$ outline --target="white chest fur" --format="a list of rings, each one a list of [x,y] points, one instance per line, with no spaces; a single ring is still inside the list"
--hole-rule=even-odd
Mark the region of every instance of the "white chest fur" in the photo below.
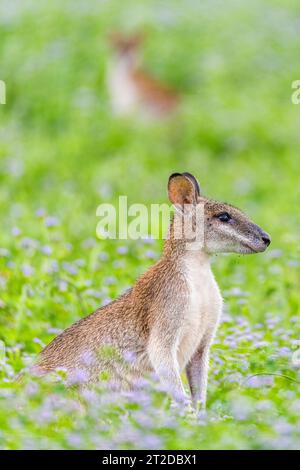
[[[130,114],[134,109],[138,100],[137,91],[131,76],[131,66],[126,60],[126,58],[122,59],[120,58],[111,63],[108,72],[108,87],[110,92],[113,110],[117,114],[123,115]]]
[[[218,287],[210,267],[210,263],[208,257],[202,254],[198,255],[192,252],[185,257],[183,272],[188,286],[189,292],[188,300],[183,317],[183,324],[179,334],[177,355],[180,369],[184,368],[195,352],[200,345],[210,344],[212,340],[219,321],[222,308],[222,298]]]

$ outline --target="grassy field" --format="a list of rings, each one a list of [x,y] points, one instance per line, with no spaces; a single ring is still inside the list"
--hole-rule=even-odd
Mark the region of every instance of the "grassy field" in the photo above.
[[[299,183],[300,107],[291,103],[291,82],[299,78],[299,59],[300,6],[297,0],[227,1],[173,1],[171,7],[160,1],[141,0],[24,2],[3,0],[0,6],[0,78],[7,86],[6,105],[0,105],[0,353],[0,447],[5,449],[36,448],[101,448],[230,449],[299,448],[300,430],[299,354],[300,334],[300,187]],[[212,352],[207,413],[187,414],[180,407],[173,409],[168,399],[155,383],[134,393],[115,396],[104,389],[87,392],[80,400],[60,383],[29,381],[15,383],[14,378],[59,331],[122,292],[159,256],[162,242],[96,239],[96,207],[103,202],[116,203],[120,194],[128,195],[129,202],[166,203],[166,178],[175,171],[189,171],[197,175],[205,194],[241,207],[272,236],[272,245],[265,254],[254,256],[218,256],[214,261],[214,272],[224,295],[225,311]],[[134,119],[123,121],[112,117],[105,82],[105,72],[110,52],[105,37],[115,28],[127,31],[146,30],[146,40],[143,50],[143,62],[153,73],[179,90],[183,96],[181,113],[176,120],[147,124]]]

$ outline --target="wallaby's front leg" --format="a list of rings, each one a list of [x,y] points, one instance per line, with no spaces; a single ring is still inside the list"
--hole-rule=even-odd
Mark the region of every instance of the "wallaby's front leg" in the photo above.
[[[162,341],[158,341],[157,336],[154,341],[150,341],[148,351],[149,356],[151,363],[161,382],[168,392],[173,396],[175,400],[186,400],[187,398],[180,376],[179,368],[176,355],[176,350],[174,347],[170,347]]]
[[[191,392],[193,405],[196,406],[198,402],[205,408],[206,404],[207,389],[207,385],[209,362],[209,357],[210,343],[204,346],[199,348],[191,359],[186,368],[187,376]]]

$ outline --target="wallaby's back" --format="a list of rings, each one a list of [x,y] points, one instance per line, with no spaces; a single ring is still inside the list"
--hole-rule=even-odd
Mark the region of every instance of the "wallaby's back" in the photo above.
[[[155,324],[160,321],[160,312],[165,310],[162,305],[173,301],[183,288],[179,270],[177,274],[172,264],[168,263],[165,259],[161,259],[144,274],[138,280],[134,286],[117,299],[84,318],[79,320],[60,334],[41,352],[39,360],[35,368],[36,372],[43,374],[59,368],[65,368],[70,375],[77,370],[84,370],[86,374],[85,380],[89,382],[96,381],[101,370],[109,370],[114,379],[120,380],[121,376],[124,376],[124,364],[122,359],[131,356],[131,373],[127,374],[127,381],[141,376],[147,371],[152,370],[147,354],[148,342],[151,330]]]

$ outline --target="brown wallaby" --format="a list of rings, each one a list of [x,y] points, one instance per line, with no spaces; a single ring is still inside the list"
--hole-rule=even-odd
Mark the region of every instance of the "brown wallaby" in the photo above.
[[[111,98],[112,106],[115,113],[121,115],[130,115],[134,113],[139,113],[146,117],[158,118],[165,117],[173,112],[177,107],[179,103],[179,96],[166,85],[158,81],[142,69],[139,65],[139,47],[143,39],[141,34],[126,37],[118,33],[115,33],[110,36],[110,40],[114,53],[108,71],[108,86]]]
[[[119,298],[77,322],[60,334],[43,350],[34,370],[40,375],[64,367],[70,376],[80,370],[83,383],[96,382],[102,370],[108,370],[112,378],[121,386],[134,386],[134,382],[148,372],[155,372],[174,397],[186,397],[180,374],[185,368],[194,404],[200,401],[204,406],[206,398],[209,350],[217,328],[222,308],[222,298],[210,266],[210,255],[219,252],[233,252],[245,254],[263,252],[270,243],[270,236],[249,220],[247,216],[235,207],[202,197],[196,178],[188,173],[175,173],[170,176],[168,184],[169,199],[176,208],[161,259],[138,279],[134,286]],[[113,349],[117,354],[100,354],[104,347]],[[121,359],[131,353],[131,360],[126,362]],[[184,226],[192,226],[193,230],[187,234]]]

